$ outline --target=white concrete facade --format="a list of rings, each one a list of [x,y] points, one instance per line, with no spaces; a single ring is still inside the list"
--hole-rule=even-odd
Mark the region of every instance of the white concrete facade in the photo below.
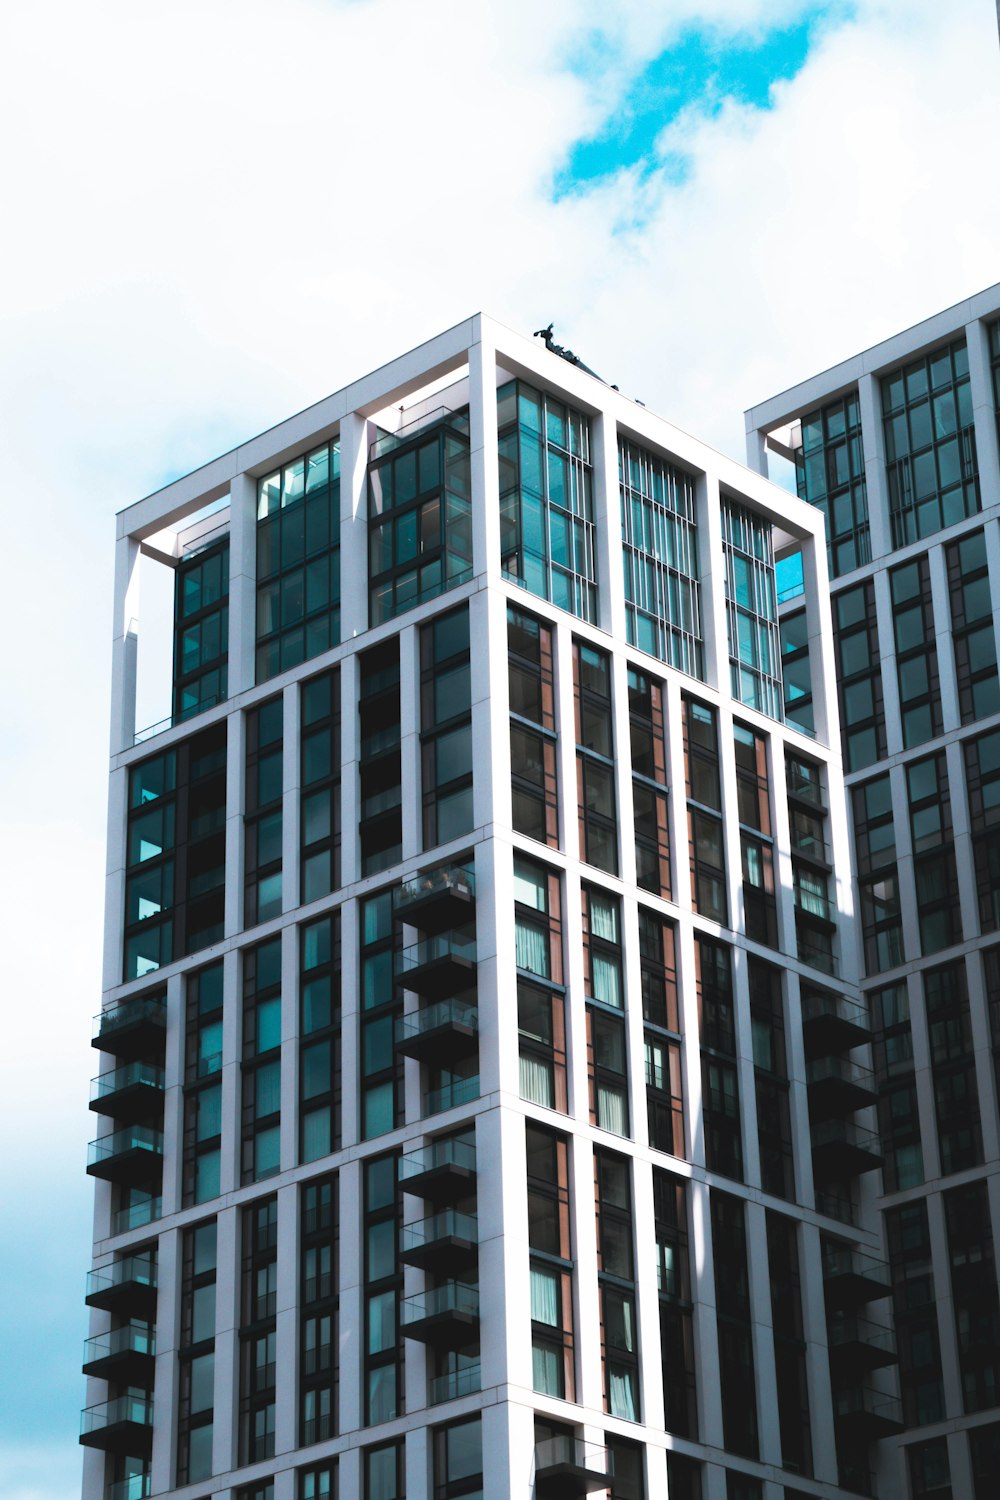
[[[833,653],[822,520],[812,508],[680,431],[544,348],[479,314],[120,514],[117,547],[103,1011],[166,994],[161,1214],[123,1229],[112,1184],[96,1184],[93,1267],[105,1272],[130,1253],[157,1254],[150,1464],[131,1480],[115,1474],[122,1447],[86,1448],[84,1500],[298,1498],[304,1472],[335,1459],[340,1497],[364,1497],[366,1451],[399,1438],[410,1500],[469,1492],[497,1500],[546,1494],[544,1472],[536,1484],[535,1420],[566,1425],[598,1454],[617,1439],[640,1445],[645,1496],[667,1496],[671,1454],[699,1465],[703,1500],[723,1500],[739,1480],[763,1500],[840,1495],[820,1238],[881,1258],[871,1173],[859,1178],[852,1224],[816,1207],[800,989],[852,996],[859,984]],[[406,1401],[392,1420],[364,1424],[365,1300],[363,1181],[366,1164],[390,1152],[412,1152],[465,1126],[475,1132],[481,1371],[478,1390],[433,1403],[431,1357],[422,1342],[402,1337]],[[366,897],[451,862],[475,866],[479,1097],[433,1115],[424,1112],[424,1063],[404,1059],[402,1124],[365,1140],[362,1125],[360,904]],[[224,932],[217,942],[123,983],[129,777],[135,767],[222,722],[226,727]],[[368,471],[370,443],[395,409],[449,400],[449,379],[469,406],[473,573],[461,585],[369,628]],[[582,412],[590,422],[598,607],[593,625],[530,592],[502,573],[496,389],[515,377]],[[255,684],[257,480],[332,438],[340,441],[340,645]],[[212,523],[229,525],[229,697],[136,743],[136,672],[142,646],[139,558],[182,554],[186,520],[227,499]],[[627,644],[617,449],[623,436],[694,476],[705,665],[702,682]],[[815,739],[732,697],[719,495],[735,501],[772,530],[775,551],[801,549],[814,674]],[[514,860],[523,854],[561,880],[568,1113],[521,1098],[516,994]],[[473,826],[451,842],[424,848],[422,822],[420,628],[459,606],[469,607]],[[524,1131],[536,1123],[568,1142],[575,1401],[534,1390]],[[507,608],[529,612],[553,633],[559,801],[558,848],[517,833],[512,817]],[[335,909],[341,914],[340,1147],[315,1161],[300,1160],[300,927]],[[339,1230],[338,1405],[330,1438],[301,1446],[300,1197],[310,1183],[335,1173]],[[594,1149],[624,1157],[630,1178],[641,1422],[610,1413],[605,1397],[594,1202]],[[611,894],[620,903],[629,1134],[622,1137],[592,1123],[580,883]],[[281,937],[280,1138],[277,1174],[241,1184],[242,995],[245,954],[270,938]],[[684,1159],[649,1144],[638,922],[640,908],[674,924],[683,1030]],[[340,885],[328,896],[300,904],[301,685],[336,666],[340,691]],[[400,657],[401,852],[397,862],[363,874],[360,699],[361,653],[398,637]],[[726,1451],[709,1203],[720,1192],[739,1202],[745,1226],[750,1329],[757,1402],[758,1456]],[[251,1209],[277,1194],[273,1455],[240,1460],[242,1235]],[[686,1183],[698,1428],[686,1437],[666,1429],[652,1173]],[[586,864],[579,846],[573,663],[574,642],[610,656],[619,876]],[[211,1474],[179,1484],[183,1247],[188,1230],[216,1220],[216,1294]],[[732,952],[742,1182],[706,1166],[696,941],[717,938]],[[219,1194],[185,1203],[185,1010],[193,978],[220,959],[224,966]],[[283,728],[281,912],[244,927],[247,713],[281,695]],[[630,667],[661,683],[665,713],[671,900],[640,890],[636,878],[628,689]],[[785,754],[818,768],[831,843],[834,977],[798,957]],[[767,1214],[786,1217],[797,1242],[812,1459],[809,1473],[785,1466],[776,1398]],[[682,699],[687,696],[716,711],[727,902],[721,923],[694,910],[689,865]],[[751,958],[781,973],[794,1197],[776,1197],[762,1186],[748,967]],[[745,934],[734,722],[765,739],[775,873],[775,942],[762,945]],[[435,1432],[474,1415],[482,1418],[482,1490],[447,1489],[435,1468]],[[87,1408],[120,1398],[126,1388],[91,1375]],[[404,1192],[401,1222],[416,1222],[432,1210]],[[423,1290],[424,1271],[405,1266],[403,1296]],[[114,1314],[94,1308],[91,1335],[109,1334]],[[890,1400],[894,1376],[878,1371],[870,1383]]]

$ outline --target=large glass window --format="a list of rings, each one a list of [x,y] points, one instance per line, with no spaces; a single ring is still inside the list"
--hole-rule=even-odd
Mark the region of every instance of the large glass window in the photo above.
[[[641,1417],[638,1353],[637,1306],[634,1263],[630,1164],[627,1158],[598,1148],[594,1154],[595,1193],[602,1356],[605,1408],[611,1415],[638,1422]]]
[[[275,1175],[280,1169],[281,1049],[281,938],[275,938],[245,953],[243,964],[242,1124],[241,1181],[248,1184]]]
[[[962,929],[954,845],[952,833],[947,765],[944,752],[906,765],[906,774],[921,950],[924,956],[937,952],[962,939]]]
[[[791,1201],[795,1198],[794,1170],[781,970],[751,957],[748,964],[757,1121],[762,1188],[767,1192]]]
[[[685,1180],[654,1167],[653,1184],[662,1367],[664,1394],[664,1426],[667,1431],[696,1440],[698,1436],[692,1285],[689,1253],[688,1186]],[[669,1493],[674,1494],[672,1481]]]
[[[363,1139],[369,1139],[392,1130],[403,1121],[403,1058],[395,1047],[395,1027],[402,1012],[402,995],[395,981],[400,960],[401,932],[394,916],[394,890],[387,889],[360,903],[360,940],[362,1017],[360,1047],[361,1134]]]
[[[591,1123],[620,1136],[629,1136],[628,1086],[619,900],[608,893],[584,886],[582,890],[585,990],[587,1002],[588,1074]]]
[[[692,902],[696,912],[721,924],[728,924],[727,899],[721,794],[717,715],[714,708],[686,696],[683,700],[683,722]]]
[[[1000,1399],[1000,1317],[987,1183],[982,1180],[955,1187],[943,1195],[951,1276],[952,1302],[962,1384],[963,1407],[967,1414],[995,1407]]]
[[[768,754],[767,738],[743,725],[734,722],[733,730],[735,751],[740,832],[745,935],[755,941],[774,949],[778,946],[773,846],[767,758]]]
[[[247,713],[246,720],[245,910],[245,926],[249,928],[280,914],[282,909],[283,752],[283,699],[279,695]]]
[[[244,1464],[274,1457],[276,1393],[277,1236],[277,1197],[273,1196],[255,1202],[242,1211],[242,1306],[240,1331],[239,1463]]]
[[[768,1211],[765,1216],[775,1361],[776,1391],[783,1466],[795,1474],[812,1474],[812,1450],[805,1340],[799,1267],[798,1232],[795,1221],[781,1214]]]
[[[935,1104],[941,1172],[946,1175],[979,1165],[983,1162],[983,1144],[968,993],[964,959],[955,963],[924,971],[923,980]]]
[[[629,667],[628,684],[636,870],[636,879],[639,886],[664,899],[670,899],[671,889],[665,725],[662,683],[643,672]]]
[[[299,1423],[301,1444],[307,1445],[329,1439],[337,1432],[338,1378],[338,1178],[334,1175],[304,1184],[300,1191],[300,1235],[301,1273],[299,1311],[300,1366]]]
[[[368,477],[369,605],[370,625],[376,625],[467,581],[472,575],[472,539],[468,408],[462,409],[424,427],[414,436],[381,434],[373,445]]]
[[[588,863],[613,874],[618,874],[618,851],[610,658],[606,653],[575,639],[573,644],[580,857]]]
[[[469,613],[467,605],[439,617],[421,629],[421,743],[423,786],[423,839],[426,850],[469,833],[473,825],[473,776]]]
[[[815,723],[807,616],[805,609],[790,613],[783,613],[779,622],[781,653],[781,672],[783,685],[785,721],[811,736],[815,736]]]
[[[839,593],[834,600],[834,621],[844,758],[846,771],[857,771],[886,755],[886,746],[879,644],[877,632],[874,586],[870,581]]]
[[[589,419],[579,411],[519,380],[498,389],[497,400],[502,568],[505,574],[534,594],[594,624],[597,617],[597,588]]]
[[[725,945],[700,936],[695,939],[695,954],[701,1052],[706,1165],[711,1170],[738,1181],[743,1181],[743,1163],[734,1002],[730,949]]]
[[[220,1194],[222,1103],[223,967],[221,961],[188,976],[186,986],[185,1083],[183,1167],[183,1198],[185,1205],[204,1202]]]
[[[213,1219],[183,1231],[181,1243],[182,1256],[180,1305],[179,1388],[177,1476],[179,1484],[194,1483],[209,1478],[213,1471],[214,1398],[217,1246],[216,1221]]]
[[[855,842],[866,972],[870,975],[894,968],[904,961],[901,913],[896,860],[896,843],[890,778],[887,773],[853,788]]]
[[[774,558],[771,525],[742,505],[724,496],[721,506],[723,545],[726,573],[726,608],[733,697],[774,719],[782,720],[783,696]]]
[[[362,876],[373,874],[399,861],[402,850],[401,726],[399,640],[398,635],[362,654],[360,661],[360,833]]]
[[[483,1500],[483,1465],[482,1418],[476,1418],[437,1429],[434,1433],[434,1481],[433,1500]]]
[[[914,1068],[912,1036],[907,985],[905,981],[871,993],[870,1002],[874,1026],[873,1055],[878,1086],[880,1139],[884,1158],[883,1173],[885,1190],[892,1192],[918,1185],[924,1180],[924,1173]]]
[[[825,517],[831,575],[837,577],[871,560],[866,482],[858,394],[856,389],[805,415],[801,421],[802,445],[796,451],[796,478],[799,497],[819,508]]]
[[[573,1303],[573,1264],[570,1237],[568,1142],[566,1138],[528,1122],[526,1126],[526,1153],[533,1386],[537,1392],[572,1401],[575,1397],[575,1369]]]
[[[340,445],[336,440],[298,458],[258,482],[257,533],[257,571],[256,680],[260,683],[329,649],[340,641]]]
[[[302,684],[300,711],[301,803],[300,845],[301,867],[301,899],[304,905],[328,894],[340,885],[341,808],[340,673],[336,669],[311,678]]]
[[[299,1096],[300,1161],[316,1161],[340,1147],[340,1123],[341,1081],[340,1063],[341,1031],[341,958],[340,913],[338,909],[300,929],[300,1013]]]
[[[681,1018],[678,997],[675,952],[675,931],[673,925],[640,906],[639,918],[640,971],[643,1007],[648,1135],[651,1147],[684,1159],[685,1151]]]
[[[902,547],[980,511],[979,484],[967,350],[964,338],[915,361],[881,380],[883,418],[893,547]]]
[[[719,1349],[719,1370],[725,1447],[734,1453],[754,1459],[758,1453],[758,1439],[753,1341],[744,1202],[730,1195],[712,1188],[710,1195],[711,1222]]]
[[[364,1424],[373,1425],[395,1419],[405,1410],[403,1345],[398,1314],[403,1282],[402,1266],[398,1256],[401,1215],[401,1197],[398,1182],[398,1155],[390,1154],[364,1163],[364,1231],[363,1238],[364,1308]],[[387,1490],[387,1500],[397,1492]]]
[[[980,931],[984,934],[1000,929],[1000,840],[997,836],[997,829],[1000,824],[1000,729],[966,742],[964,746],[969,813],[972,832],[979,909]]]
[[[963,725],[1000,711],[1000,680],[998,676],[995,628],[984,532],[977,531],[948,546],[946,550],[948,569],[952,624],[952,633],[961,717]]]
[[[944,1402],[935,1292],[926,1201],[919,1199],[885,1213],[893,1293],[894,1318],[899,1356],[900,1383],[904,1417],[908,1426],[919,1426],[938,1421],[944,1418]]]
[[[695,477],[622,436],[618,445],[618,457],[628,642],[688,674],[703,679],[704,670],[700,588],[698,572]]]
[[[215,533],[184,555],[178,564],[175,576],[173,689],[173,713],[175,722],[180,722],[226,699],[228,690],[229,538]]]
[[[512,796],[512,825],[517,832],[558,848],[558,813],[556,720],[554,695],[553,634],[551,627],[521,610],[507,608]]]
[[[928,557],[925,555],[891,571],[889,576],[893,611],[897,677],[904,748],[908,749],[932,739],[941,732],[942,724],[934,619]]]

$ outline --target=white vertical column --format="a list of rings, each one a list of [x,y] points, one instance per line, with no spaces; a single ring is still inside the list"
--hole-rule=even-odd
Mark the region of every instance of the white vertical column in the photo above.
[[[989,1000],[986,988],[984,968],[985,955],[981,949],[977,955],[970,954],[966,969],[969,995],[970,1024],[972,1036],[983,1142],[983,1157],[986,1162],[996,1161],[1000,1155],[1000,1123],[994,1103],[994,1067],[989,1012]],[[959,858],[958,866],[961,873],[962,864]]]
[[[955,740],[944,747],[948,786],[954,790],[950,798],[950,809],[955,851],[955,864],[959,893],[962,932],[970,935],[979,929],[979,906],[972,838],[967,797],[963,794],[964,782],[964,764],[963,741]]]
[[[348,413],[342,418],[340,426],[340,499],[341,639],[346,642],[368,629],[367,483],[368,425],[364,417],[357,413]]]
[[[514,1109],[497,1107],[476,1115],[476,1137],[479,1243],[481,1383],[484,1393],[508,1385],[531,1391],[532,1374],[529,1255],[524,1115]]]
[[[114,589],[114,612],[112,646],[110,753],[114,755],[132,747],[135,733],[140,567],[140,542],[127,534],[121,534],[116,543]],[[118,517],[118,525],[124,527],[124,517]]]
[[[945,733],[958,729],[962,725],[954,661],[954,651],[949,584],[945,546],[938,544],[928,550],[928,565],[932,591],[933,625],[937,657],[943,728]]]
[[[420,715],[420,638],[418,626],[408,625],[402,628],[399,635],[402,837],[402,856],[405,861],[420,853],[423,845],[421,785]]]
[[[473,823],[480,830],[494,824],[509,830],[512,822],[510,768],[509,701],[506,607],[506,593],[495,585],[478,590],[469,600],[471,664],[472,757],[474,773],[473,802]]]
[[[818,741],[836,751],[840,745],[840,727],[837,694],[838,673],[834,646],[831,603],[828,585],[826,551],[820,537],[803,540],[801,550],[811,686],[813,691],[814,725]]]
[[[953,1296],[945,1219],[943,1193],[929,1193],[926,1200],[928,1227],[934,1273],[934,1296],[940,1346],[942,1387],[944,1396],[945,1418],[961,1418],[963,1402],[963,1387],[956,1334]]]
[[[776,1367],[772,1319],[769,1260],[767,1246],[765,1210],[761,1204],[749,1200],[745,1207],[747,1258],[756,1392],[763,1397],[757,1401],[759,1451],[761,1461],[781,1465],[782,1451],[777,1400],[763,1394],[777,1391]]]
[[[497,839],[479,841],[475,853],[477,975],[477,1005],[479,1016],[479,1053],[480,1095],[484,1098],[500,1090],[517,1099],[520,1092],[516,970],[514,959],[514,903],[512,849],[508,843]]]
[[[257,480],[250,475],[242,473],[233,477],[230,484],[230,525],[228,690],[231,697],[251,688],[255,681],[256,623],[256,530]]]
[[[244,811],[246,772],[245,737],[245,715],[238,710],[229,714],[226,721],[227,730],[226,806],[225,853],[224,932],[228,938],[242,931],[243,911],[245,836]]]
[[[696,503],[699,572],[706,681],[724,694],[728,694],[730,687],[729,651],[725,593],[725,565],[721,537],[721,500],[718,477],[707,472],[696,484]]]
[[[886,471],[884,434],[879,383],[873,375],[861,375],[858,384],[859,410],[866,480],[872,559],[878,559],[893,551],[889,511],[889,498]]]
[[[755,427],[752,415],[748,413],[746,417],[746,463],[748,468],[766,478],[769,474],[765,433]]]
[[[659,1332],[658,1248],[656,1232],[652,1170],[646,1163],[634,1158],[632,1191],[640,1381],[643,1423],[654,1430],[662,1426],[664,1414],[663,1373]],[[645,1115],[645,1109],[640,1107],[641,1094],[638,1088],[635,1094],[637,1124]]]
[[[533,1494],[534,1452],[534,1409],[523,1401],[509,1399],[484,1407],[482,1414],[483,1428],[483,1500],[511,1500],[512,1496]]]
[[[416,1496],[433,1494],[433,1456],[430,1430],[425,1424],[407,1431],[405,1439],[405,1494]],[[425,1369],[427,1361],[422,1349],[418,1347],[418,1352],[423,1356],[420,1362]],[[409,1340],[411,1348],[416,1341]],[[409,1395],[409,1384],[406,1389]]]
[[[105,992],[121,984],[123,972],[123,938],[126,886],[127,834],[129,771],[125,766],[111,770],[107,819],[105,901],[102,977],[102,987]]]
[[[297,1270],[299,1255],[299,1219],[297,1209],[298,1185],[292,1182],[277,1192],[277,1285],[276,1308],[276,1366],[282,1377],[277,1380],[275,1411],[275,1454],[285,1453],[297,1447],[297,1417],[300,1374],[297,1357],[298,1347]]]
[[[739,1084],[739,1103],[744,1170],[744,1180],[751,1186],[759,1187],[761,1182],[759,1143],[757,1128],[756,1085],[750,1006],[748,956],[745,949],[734,946],[731,951],[734,1020],[736,1037],[736,1062]]]
[[[883,713],[888,757],[895,756],[903,752],[901,708],[898,683],[892,605],[888,571],[884,569],[874,573],[872,580],[874,591],[883,698]]]
[[[976,320],[966,325],[966,334],[977,458],[984,505],[992,503],[996,499],[998,478],[1000,474],[1000,450],[998,450],[997,415],[991,379],[991,366],[987,322]]]
[[[300,809],[301,787],[300,716],[301,682],[291,682],[283,691],[282,832],[282,911],[287,912],[294,911],[300,904]]]
[[[809,1402],[809,1412],[814,1474],[817,1480],[836,1485],[839,1480],[833,1419],[832,1388],[830,1375],[827,1320],[819,1229],[812,1225],[801,1223],[797,1226],[801,1305]],[[795,1138],[808,1144],[808,1132]],[[809,1202],[809,1198],[800,1198],[799,1202]]]
[[[598,589],[598,617],[600,626],[620,642],[626,641],[626,621],[618,472],[618,446],[616,422],[609,412],[597,413],[591,422],[594,518],[596,531],[596,554]]]
[[[177,1351],[180,1331],[179,1281],[180,1275],[180,1232],[167,1230],[159,1236],[156,1255],[157,1275],[157,1297],[155,1331],[156,1346],[153,1445],[150,1467],[152,1494],[170,1490],[174,1476],[175,1446],[178,1399]]]
[[[703,1444],[724,1448],[714,1269],[714,1254],[711,1225],[709,1191],[707,1183],[691,1179],[688,1186],[688,1197],[691,1226],[690,1254],[697,1395],[700,1434]]]
[[[495,579],[500,574],[501,560],[496,384],[496,351],[494,343],[480,316],[477,320],[479,340],[469,348],[470,448],[473,561],[475,575],[487,574]]]
[[[215,1337],[215,1393],[213,1448],[213,1473],[225,1473],[233,1467],[237,1449],[239,1394],[239,1374],[240,1272],[239,1211],[235,1207],[222,1210],[217,1217],[216,1324]]]
[[[597,1246],[594,1195],[594,1160],[590,1141],[584,1135],[576,1135],[570,1155],[570,1207],[574,1225],[573,1243],[576,1254],[575,1276],[576,1328],[577,1404],[599,1412],[604,1406],[602,1353],[601,1349]]]

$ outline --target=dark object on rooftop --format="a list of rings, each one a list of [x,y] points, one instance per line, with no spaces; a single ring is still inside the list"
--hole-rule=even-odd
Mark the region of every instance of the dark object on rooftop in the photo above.
[[[553,337],[553,322],[545,328],[535,331],[534,336],[543,338],[545,345],[548,350],[607,384],[602,378],[570,350],[554,342]]]

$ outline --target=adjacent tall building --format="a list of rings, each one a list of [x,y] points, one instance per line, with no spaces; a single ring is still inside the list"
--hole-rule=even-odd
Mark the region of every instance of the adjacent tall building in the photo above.
[[[850,683],[878,676],[874,641],[895,575],[878,564],[874,604],[831,620],[823,519],[816,509],[659,420],[572,361],[479,315],[123,512],[118,528],[104,998],[95,1029],[96,1195],[85,1443],[84,1500],[349,1500],[609,1496],[616,1500],[791,1500],[875,1492],[882,1463],[877,1439],[901,1429],[881,1227],[870,1030],[860,991],[836,682],[855,634]],[[904,920],[907,965],[878,985],[879,1065],[930,1114],[986,1094],[985,969],[959,980],[954,952],[921,961],[919,924]],[[947,1324],[948,1256],[977,1287],[993,1104],[952,1140],[955,1199],[919,1186],[902,1135],[891,1135],[892,1251],[909,1368],[933,1313],[931,1269]],[[934,749],[903,753],[889,715],[869,714],[873,757],[859,762],[854,697],[845,701],[850,782],[888,748],[891,778],[909,786],[919,848],[939,862],[924,903],[927,934],[945,932],[949,870],[971,924],[982,921],[965,813],[927,780],[976,750],[977,793],[990,805],[988,741],[963,731],[959,671]],[[172,714],[149,731],[135,724],[136,685],[151,656],[140,628],[139,575],[168,568],[174,584]],[[999,539],[977,516],[954,532],[963,562],[948,594],[950,554],[935,543],[916,613],[961,607],[973,707],[985,679],[976,634],[985,570],[963,582],[978,536],[987,558]],[[932,975],[945,1016],[941,1059],[902,1001]],[[893,816],[870,772],[869,841],[886,876]],[[802,589],[780,619],[775,570],[791,565]],[[924,1127],[924,1177],[947,1133]],[[898,870],[909,870],[910,833],[897,812]],[[947,350],[955,401],[962,364]]]
[[[1000,1125],[997,1090],[1000,1049],[1000,689],[997,666],[1000,601],[1000,476],[997,429],[1000,406],[1000,286],[995,286],[747,412],[749,462],[766,473],[769,454],[793,462],[798,493],[825,514],[830,553],[835,661],[852,834],[865,1006],[873,1031],[884,1169],[881,1207],[889,1253],[905,1432],[887,1493],[939,1500],[993,1500],[1000,1472],[1000,1313],[994,1248],[1000,1235]],[[794,564],[787,574],[781,625],[786,720],[824,738],[813,713],[809,603],[797,609]]]

